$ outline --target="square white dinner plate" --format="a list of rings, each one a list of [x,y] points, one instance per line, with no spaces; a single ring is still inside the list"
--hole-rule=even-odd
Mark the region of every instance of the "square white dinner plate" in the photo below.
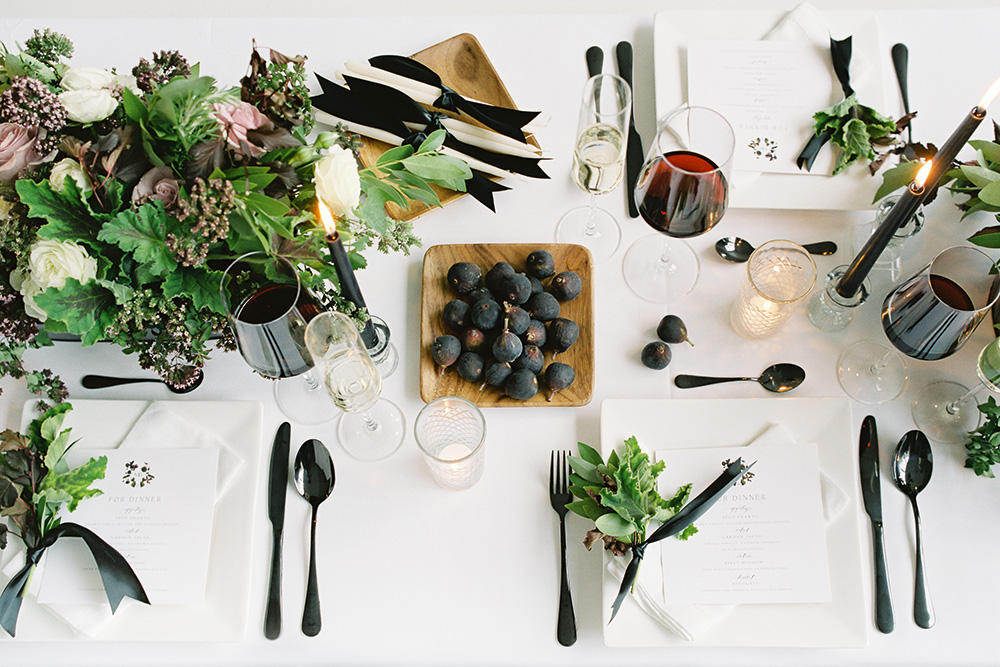
[[[658,119],[687,100],[687,42],[692,39],[737,40],[761,39],[782,20],[786,12],[771,10],[670,10],[656,13],[654,17],[654,67],[655,107]],[[814,210],[863,210],[872,208],[872,199],[881,181],[881,176],[871,176],[867,164],[855,164],[837,176],[815,174],[761,174],[730,190],[730,206],[736,208],[801,209]],[[876,17],[870,12],[824,11],[823,15],[834,38],[841,39],[851,35],[855,61],[863,57],[870,69],[862,81],[852,77],[851,82],[858,95],[859,102],[886,114],[883,56]],[[811,116],[801,121],[811,125]],[[839,90],[839,83],[834,80],[831,84]],[[834,149],[829,143],[823,150]]]
[[[737,446],[749,443],[776,422],[784,425],[796,443],[818,442],[820,469],[848,496],[847,506],[827,524],[826,535],[833,600],[827,603],[738,605],[715,626],[689,643],[645,614],[631,597],[625,600],[613,622],[607,623],[621,582],[606,571],[608,552],[604,552],[603,591],[604,644],[618,647],[691,646],[866,647],[871,616],[867,580],[862,564],[857,463],[857,434],[853,433],[850,403],[847,398],[772,398],[752,399],[674,399],[606,400],[602,403],[601,446],[604,457],[633,434],[647,454],[664,449]],[[649,549],[639,575],[651,593],[661,578],[659,550]],[[694,485],[692,496],[704,489]]]
[[[256,401],[170,401],[169,408],[181,417],[215,435],[243,459],[243,464],[236,473],[230,486],[215,506],[207,585],[204,601],[197,605],[173,605],[151,606],[136,604],[121,609],[95,640],[132,640],[240,642],[246,635],[253,545],[254,509],[256,505],[262,426],[262,405]],[[80,439],[75,448],[116,449],[151,402],[142,400],[71,400],[73,409],[67,416],[63,427],[72,427],[72,439]],[[18,620],[16,641],[47,641],[81,639],[68,625],[31,599],[24,599]],[[33,401],[26,404],[22,416],[22,430],[36,415]],[[0,631],[3,640],[13,640],[5,633]]]

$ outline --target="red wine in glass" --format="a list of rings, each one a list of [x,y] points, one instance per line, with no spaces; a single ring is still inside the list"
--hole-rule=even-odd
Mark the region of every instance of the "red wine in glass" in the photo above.
[[[312,360],[305,347],[303,337],[305,326],[321,309],[308,292],[295,284],[269,284],[250,295],[235,311],[235,328],[241,353],[249,365],[263,375],[275,378],[293,377],[312,368]]]
[[[976,311],[973,301],[967,293],[959,284],[944,276],[930,273],[929,282],[920,279],[908,281],[889,294],[883,306],[882,324],[889,341],[900,351],[910,357],[923,360],[937,360],[951,355],[961,347],[979,320],[972,316]]]
[[[640,187],[641,197],[638,203],[639,213],[650,226],[672,237],[681,238],[693,237],[705,233],[720,221],[728,206],[728,185],[724,175],[716,164],[701,154],[689,151],[673,151],[665,154],[650,164],[646,173],[640,176]]]

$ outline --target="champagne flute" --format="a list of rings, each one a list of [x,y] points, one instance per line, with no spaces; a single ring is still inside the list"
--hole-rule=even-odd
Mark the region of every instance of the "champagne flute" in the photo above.
[[[338,437],[341,445],[349,455],[359,460],[374,461],[383,459],[394,453],[401,444],[406,431],[402,411],[393,403],[381,397],[382,377],[367,350],[353,321],[341,312],[327,311],[313,318],[305,330],[305,343],[322,381],[334,403],[343,412],[338,425]]]
[[[280,409],[290,420],[304,424],[315,424],[331,419],[330,400],[311,373],[313,363],[306,349],[303,338],[307,323],[320,312],[320,306],[300,282],[297,271],[288,259],[257,250],[240,256],[225,269],[220,285],[221,297],[241,355],[250,367],[263,376],[279,380],[274,385],[275,399]]]
[[[614,254],[620,242],[621,232],[618,222],[612,214],[596,207],[596,197],[613,191],[623,179],[626,143],[632,100],[631,89],[623,79],[612,74],[599,74],[587,80],[581,104],[577,136],[573,159],[572,176],[575,183],[581,190],[590,194],[589,206],[572,209],[563,216],[556,228],[556,238],[558,242],[581,244],[588,248],[596,261],[602,261]]]
[[[719,112],[703,107],[682,106],[661,121],[637,180],[634,194],[640,216],[660,234],[639,239],[627,252],[623,266],[626,282],[639,297],[655,303],[671,303],[689,293],[696,283],[700,269],[697,256],[687,243],[673,240],[701,235],[718,224],[728,208],[729,178],[735,146],[735,135],[729,122]]]

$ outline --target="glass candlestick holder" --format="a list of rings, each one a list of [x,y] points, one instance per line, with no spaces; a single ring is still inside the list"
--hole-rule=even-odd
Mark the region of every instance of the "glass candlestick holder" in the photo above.
[[[847,298],[837,292],[836,288],[847,269],[847,264],[835,268],[827,275],[825,284],[823,289],[816,292],[810,300],[807,311],[810,321],[817,327],[824,331],[833,332],[842,330],[849,325],[857,308],[866,301],[871,292],[870,283],[867,277],[863,282],[861,288],[853,297]]]
[[[920,206],[903,226],[898,228],[872,268],[871,275],[884,277],[887,283],[895,283],[901,278],[904,243],[919,233],[923,227],[925,220],[924,207]],[[875,230],[879,228],[899,200],[900,195],[892,195],[881,200],[875,210],[875,217],[873,221],[856,226],[852,234],[852,242],[854,254],[858,253]]]
[[[399,357],[397,350],[390,340],[390,330],[385,321],[375,315],[370,315],[376,338],[374,344],[367,350],[380,375],[384,379],[390,376],[397,369]]]

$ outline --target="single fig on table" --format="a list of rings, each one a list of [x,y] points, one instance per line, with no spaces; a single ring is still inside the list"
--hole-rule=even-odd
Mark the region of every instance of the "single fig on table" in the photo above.
[[[668,345],[661,341],[653,341],[646,345],[641,352],[641,360],[643,364],[649,368],[656,370],[660,370],[666,367],[670,362],[672,355],[671,351]]]
[[[690,345],[694,345],[688,337],[688,332],[685,323],[678,315],[668,314],[662,318],[657,328],[657,336],[665,342],[675,344],[686,342]]]

